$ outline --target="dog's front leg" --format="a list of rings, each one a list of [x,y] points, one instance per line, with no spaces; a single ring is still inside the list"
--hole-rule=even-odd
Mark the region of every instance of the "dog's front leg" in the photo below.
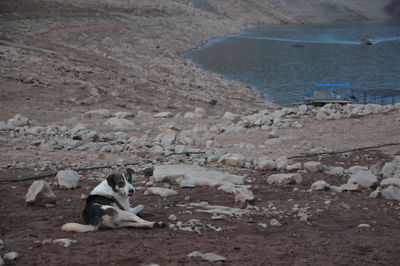
[[[131,208],[130,206],[129,211],[130,212],[134,214],[135,214],[139,213],[142,209],[143,211],[144,206],[140,204],[141,205],[136,206],[135,208]]]

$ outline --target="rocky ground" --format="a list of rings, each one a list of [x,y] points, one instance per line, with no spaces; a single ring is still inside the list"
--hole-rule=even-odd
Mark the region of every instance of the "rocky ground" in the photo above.
[[[203,71],[178,55],[213,38],[236,32],[246,27],[270,23],[313,23],[341,19],[381,19],[398,14],[396,2],[383,1],[360,5],[358,1],[300,1],[297,5],[287,1],[152,1],[81,2],[71,1],[36,1],[1,1],[0,6],[0,105],[0,253],[6,264],[28,265],[114,265],[203,265],[217,263],[231,265],[308,265],[323,264],[394,265],[398,262],[400,167],[399,155],[400,105],[388,106],[364,105],[282,108],[266,102],[247,87]],[[65,233],[59,229],[65,222],[80,221],[85,197],[95,185],[123,164],[129,164],[137,173],[134,203],[146,205],[142,215],[145,219],[166,221],[167,228],[151,230],[121,229],[82,234]],[[79,172],[79,182],[70,189],[62,188],[54,176],[44,178],[54,195],[47,201],[35,199],[33,205],[26,202],[27,192],[34,180],[15,182],[18,178],[94,166],[114,167]],[[154,168],[154,176],[143,175],[146,168]]]

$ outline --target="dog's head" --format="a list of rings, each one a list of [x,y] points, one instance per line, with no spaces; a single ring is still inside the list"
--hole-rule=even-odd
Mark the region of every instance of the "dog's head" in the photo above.
[[[127,196],[131,197],[134,194],[135,190],[132,184],[132,179],[135,173],[133,169],[127,168],[126,171],[119,173],[111,174],[111,175],[107,177],[107,181],[108,185],[112,188],[112,190],[122,196]]]

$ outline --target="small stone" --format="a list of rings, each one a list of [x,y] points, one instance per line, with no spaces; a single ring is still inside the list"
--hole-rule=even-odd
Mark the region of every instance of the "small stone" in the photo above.
[[[322,163],[313,161],[312,162],[308,162],[304,163],[304,169],[308,171],[309,172],[318,172],[323,171],[323,167]]]
[[[202,258],[203,258],[203,260],[212,262],[225,261],[226,261],[226,258],[222,256],[212,253],[205,253]]]
[[[220,163],[231,166],[238,167],[243,167],[245,163],[245,158],[243,155],[239,154],[227,154],[223,156],[218,160],[218,163]]]
[[[172,189],[157,187],[149,187],[151,188],[147,188],[144,192],[144,195],[158,195],[162,197],[166,197],[176,195],[178,194],[178,192]]]
[[[132,121],[125,119],[114,118],[110,118],[103,124],[105,125],[113,127],[114,129],[123,130],[127,130],[135,128],[135,123]]]
[[[19,255],[17,252],[9,252],[5,254],[4,253],[4,257],[3,255],[4,260],[8,261],[12,261],[17,259]]]
[[[155,114],[154,117],[157,118],[169,118],[173,117],[173,113],[169,112],[162,112]]]
[[[331,185],[327,188],[331,191],[337,193],[342,193],[344,189],[343,188],[338,186],[333,186]]]
[[[176,221],[177,219],[176,215],[172,214],[170,216],[169,214],[168,220],[171,221]]]
[[[381,196],[382,194],[382,188],[378,187],[378,188],[371,193],[370,193],[369,197],[372,198],[377,198]]]
[[[356,227],[359,228],[367,228],[372,227],[368,224],[360,224]]]
[[[281,226],[282,225],[278,220],[274,219],[273,219],[270,221],[270,225],[273,226]]]
[[[0,241],[0,251],[4,249],[4,242],[1,238]]]
[[[320,190],[324,190],[328,188],[329,186],[330,185],[323,180],[321,180],[314,182],[311,186],[311,190],[316,191]]]
[[[115,118],[124,119],[134,118],[134,114],[129,112],[116,112],[114,115]]]
[[[96,110],[93,110],[85,112],[84,116],[90,118],[110,118],[112,114],[112,112],[110,110],[106,109],[100,109]]]
[[[346,191],[359,191],[360,187],[359,189],[359,184],[352,184],[346,183],[348,184],[342,184],[341,187],[342,188]]]
[[[400,201],[400,189],[394,186],[390,186],[387,188],[382,190],[382,195],[385,199],[392,200],[396,200]]]
[[[56,179],[58,184],[60,188],[69,189],[71,189],[76,188],[78,183],[80,179],[80,174],[75,171],[68,169],[66,170],[61,170],[57,172]]]
[[[292,174],[278,174],[270,175],[267,180],[268,183],[271,184],[299,184],[302,182],[302,178],[300,174],[298,173],[294,173]]]
[[[259,223],[258,225],[264,228],[267,228],[267,224],[265,223]]]
[[[204,255],[204,254],[198,251],[194,251],[192,252],[186,256],[190,257],[201,257],[201,259]]]
[[[241,188],[236,188],[234,192],[235,196],[235,202],[241,204],[243,204],[247,202],[247,201],[251,201],[255,199],[255,197],[252,191],[251,191],[245,187],[239,187]]]
[[[353,174],[352,174],[347,183],[358,184],[363,187],[370,188],[370,187],[374,187],[378,184],[378,180],[376,176],[374,175],[369,171],[359,171]]]
[[[32,184],[29,188],[25,198],[25,200],[28,205],[32,205],[43,206],[47,204],[55,204],[56,202],[56,196],[47,182],[40,180],[41,181],[36,181],[32,183]]]
[[[55,245],[56,244],[60,245],[64,247],[68,247],[72,244],[77,242],[78,241],[66,238],[59,238],[61,239],[56,239],[52,241]]]

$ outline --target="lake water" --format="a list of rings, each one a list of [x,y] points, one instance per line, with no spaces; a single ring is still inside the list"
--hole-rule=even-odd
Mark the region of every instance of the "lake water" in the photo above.
[[[387,21],[385,22],[342,23],[306,26],[271,26],[247,30],[235,35],[212,41],[205,45],[183,55],[185,58],[189,58],[204,69],[217,73],[228,79],[239,81],[247,84],[257,91],[263,92],[266,99],[283,106],[289,106],[301,103],[309,90],[315,88],[315,83],[347,83],[350,87],[343,87],[342,90],[359,89],[375,90],[392,89],[400,90],[400,21]],[[361,39],[366,36],[372,39],[373,45],[366,45],[361,43]]]

